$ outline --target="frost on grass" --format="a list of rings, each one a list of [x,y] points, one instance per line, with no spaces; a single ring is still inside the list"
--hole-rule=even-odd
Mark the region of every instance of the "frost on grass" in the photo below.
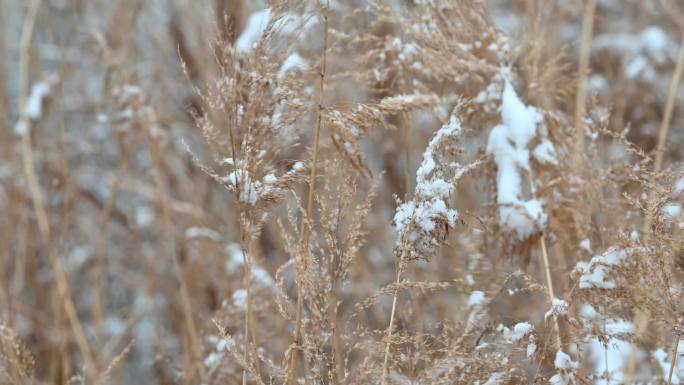
[[[601,312],[602,306],[597,308],[588,304],[583,304],[580,311],[580,321],[584,330],[591,331],[583,337],[583,349],[586,353],[584,357],[584,361],[592,364],[596,379],[595,385],[604,385],[622,383],[632,349],[630,341],[634,332],[634,324],[630,321],[620,318],[611,317]],[[607,372],[610,376],[611,382],[604,379]]]
[[[290,181],[298,177],[305,168],[304,164],[300,162],[295,163],[293,168],[277,177],[274,172],[270,172],[259,179],[252,173],[248,170],[248,166],[245,161],[239,160],[227,176],[220,179],[221,181],[225,182],[228,188],[236,193],[240,202],[253,206],[269,201],[273,201],[276,197],[281,195],[286,191],[286,187]],[[227,158],[221,163],[226,165],[233,166],[234,162],[231,158]]]
[[[458,216],[457,211],[449,206],[449,200],[455,186],[455,182],[469,169],[476,165],[463,166],[448,158],[453,158],[457,150],[457,142],[462,130],[460,121],[454,112],[447,123],[440,128],[433,137],[423,155],[422,162],[416,173],[416,187],[414,199],[399,205],[394,216],[394,225],[398,236],[396,248],[400,253],[404,253],[410,259],[427,259],[434,255],[438,247],[443,243],[447,233],[447,229],[455,227]]]
[[[497,202],[499,206],[499,219],[502,226],[507,230],[514,233],[518,240],[524,240],[533,234],[542,230],[546,226],[547,216],[543,210],[543,201],[536,199],[523,199],[524,172],[531,172],[529,144],[538,135],[537,127],[543,125],[543,117],[534,107],[525,105],[519,98],[510,82],[506,81],[502,95],[501,113],[503,122],[491,130],[487,146],[487,153],[493,156],[497,167]],[[533,151],[534,158],[541,164],[557,164],[554,145],[544,137],[541,142]],[[541,137],[545,136],[545,130],[541,129]]]
[[[555,385],[568,385],[577,383],[575,373],[579,366],[578,363],[573,361],[569,355],[561,351],[557,351],[554,363],[557,373],[549,379],[550,384]]]
[[[611,279],[610,275],[612,270],[618,267],[631,256],[633,250],[629,249],[611,249],[602,254],[594,256],[590,261],[580,261],[575,265],[574,274],[579,274],[579,289],[599,288],[604,289],[613,289],[617,286],[615,280]]]
[[[236,170],[229,173],[228,178],[229,183],[235,190],[239,192],[239,200],[250,205],[255,205],[261,196],[263,196],[269,193],[271,189],[268,183],[264,183],[261,181],[253,180],[247,170],[241,169],[243,170]]]
[[[500,324],[497,328],[497,331],[502,334],[503,338],[507,343],[514,344],[521,344],[523,339],[527,338],[527,344],[525,347],[526,358],[531,358],[535,353],[537,349],[536,340],[534,333],[534,326],[528,322],[521,322],[516,324],[511,328],[505,326]]]
[[[504,339],[512,343],[518,342],[526,336],[533,332],[534,328],[533,325],[527,322],[521,322],[514,325],[513,329],[508,328],[500,324],[498,330],[503,333]]]
[[[545,313],[545,319],[548,319],[550,317],[556,317],[567,314],[569,310],[569,305],[566,301],[557,298],[553,298],[550,310]]]

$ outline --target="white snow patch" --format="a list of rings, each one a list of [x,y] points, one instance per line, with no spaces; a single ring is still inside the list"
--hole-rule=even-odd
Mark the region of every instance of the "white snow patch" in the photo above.
[[[14,133],[19,136],[20,136],[28,132],[29,129],[27,124],[26,124],[24,120],[18,120],[14,127]]]
[[[470,295],[467,304],[468,308],[478,307],[483,305],[485,301],[486,297],[484,292],[480,291],[473,291]]]
[[[602,254],[594,256],[590,261],[581,261],[577,263],[574,272],[580,274],[579,285],[580,289],[596,288],[609,289],[613,289],[617,286],[616,282],[608,278],[608,276],[613,268],[621,264],[633,253],[633,249],[612,249]]]
[[[440,243],[436,238],[433,232],[440,229],[436,226],[444,224],[450,227],[455,227],[458,214],[456,210],[449,207],[447,203],[454,188],[454,180],[458,175],[451,177],[444,175],[449,171],[460,168],[458,164],[453,163],[446,166],[438,167],[435,151],[450,138],[457,137],[461,131],[461,124],[456,115],[452,114],[448,122],[437,131],[426,148],[421,164],[416,173],[416,186],[414,199],[402,204],[397,208],[393,222],[397,235],[397,246],[401,248],[403,242],[408,241],[411,245],[411,254],[420,257],[430,257]]]
[[[217,242],[221,240],[220,234],[216,231],[212,229],[205,227],[193,227],[186,228],[185,233],[186,239],[207,238]]]
[[[272,173],[266,175],[263,180],[265,184],[273,184],[277,183],[277,177],[273,174]]]
[[[503,124],[494,127],[490,133],[486,153],[493,155],[497,168],[497,202],[499,206],[499,215],[501,224],[516,234],[518,239],[522,240],[545,227],[548,216],[543,212],[542,201],[534,199],[528,200],[522,200],[522,179],[521,170],[530,170],[529,159],[530,153],[527,147],[532,138],[536,135],[536,125],[542,122],[542,115],[533,107],[524,105],[509,82],[506,82],[502,96],[502,116]],[[555,154],[552,143],[547,140],[539,152],[542,160],[551,161],[551,154]]]
[[[300,14],[293,12],[286,12],[275,16],[270,8],[265,8],[255,12],[249,17],[245,28],[235,43],[235,48],[238,53],[243,54],[247,54],[256,48],[260,40],[268,27],[281,36],[286,36],[294,34],[302,34],[308,31],[316,22],[318,18],[305,18]]]
[[[26,106],[26,113],[29,119],[36,120],[42,117],[43,113],[42,104],[43,106],[43,99],[47,97],[51,90],[50,84],[42,82],[37,83],[33,84]]]
[[[602,376],[608,371],[611,380],[609,382],[604,378],[598,378],[595,385],[609,385],[620,384],[624,379],[624,370],[627,365],[631,349],[631,342],[615,337],[610,337],[605,345],[600,342],[594,337],[588,337],[587,342],[589,346],[590,361],[595,363],[594,372],[597,376]],[[607,320],[605,324],[605,333],[609,336],[620,334],[628,334],[633,332],[634,327],[631,322],[623,320]]]
[[[673,191],[675,195],[678,195],[684,192],[684,178],[682,178],[676,181],[674,185],[674,191]]]
[[[593,253],[591,246],[591,241],[588,239],[583,239],[580,243],[579,245],[580,249],[587,251],[589,253]]]
[[[238,53],[247,53],[253,50],[267,27],[271,19],[271,10],[268,8],[254,12],[249,18],[245,28],[235,43],[235,48]]]
[[[576,383],[575,372],[580,365],[576,362],[572,361],[569,355],[561,351],[557,351],[556,356],[554,362],[555,367],[559,372],[553,376],[549,380],[550,384],[555,385],[568,385]]]
[[[657,67],[669,61],[675,61],[679,48],[679,44],[668,36],[666,32],[659,26],[649,26],[639,33],[635,35],[623,33],[610,33],[597,36],[592,43],[593,49],[600,51],[607,51],[623,57],[625,62],[624,71],[626,77],[630,79],[640,79],[649,82],[655,82],[658,75]]]
[[[555,368],[559,370],[573,370],[579,367],[578,363],[574,362],[570,357],[570,356],[565,353],[561,351],[557,351],[556,356],[554,362]]]
[[[78,270],[82,266],[89,260],[94,257],[94,251],[92,247],[87,245],[78,245],[71,249],[68,254],[66,264],[66,269],[71,272]]]
[[[238,168],[228,174],[224,179],[228,183],[230,188],[238,195],[240,201],[251,205],[255,205],[266,197],[282,192],[281,189],[274,185],[277,181],[277,177],[271,173],[264,176],[262,180],[254,179],[252,175],[243,166],[245,162],[238,162]]]
[[[535,353],[537,349],[536,340],[535,342],[534,336],[530,336],[529,342],[526,348],[526,356],[528,359],[532,357]]]
[[[292,70],[296,69],[305,70],[308,68],[308,63],[299,53],[295,52],[287,57],[283,62],[277,73],[277,77],[279,80],[285,77],[286,74]]]
[[[662,211],[666,219],[671,220],[676,219],[682,212],[682,207],[680,204],[671,202],[666,204],[662,206]]]
[[[213,367],[218,366],[223,357],[223,354],[215,352],[211,353],[205,357],[204,364],[207,367]]]
[[[558,163],[556,156],[555,148],[551,142],[547,139],[543,139],[535,148],[533,152],[533,156],[538,162],[542,164],[546,164],[557,165]]]
[[[550,317],[556,317],[567,314],[569,310],[569,304],[564,300],[556,298],[553,298],[550,310],[545,313],[545,319],[548,319]]]
[[[248,294],[246,290],[244,289],[240,289],[236,291],[235,291],[232,296],[233,302],[234,305],[238,308],[243,310],[247,308],[247,304]]]
[[[529,334],[533,332],[534,328],[530,323],[526,322],[523,322],[515,324],[512,330],[502,325],[499,326],[499,330],[503,332],[504,339],[512,343],[519,341]]]
[[[225,249],[228,254],[228,258],[226,262],[226,269],[229,274],[241,274],[243,271],[244,259],[245,257],[250,258],[250,255],[243,255],[243,251],[239,244],[233,243],[229,243]],[[273,277],[264,269],[257,265],[252,261],[250,264],[251,268],[252,280],[255,285],[272,288],[275,284]]]
[[[150,225],[154,222],[155,218],[155,211],[152,207],[148,206],[138,206],[135,210],[135,223],[138,228],[142,228],[146,227]]]
[[[487,381],[482,385],[499,385],[503,384],[506,377],[505,373],[500,372],[496,372],[496,373],[491,374]]]
[[[649,26],[640,33],[640,42],[644,50],[658,63],[664,62],[667,58],[669,49],[671,49],[672,41],[663,29],[657,26]]]
[[[661,370],[661,375],[664,380],[668,378],[670,368],[672,364],[672,354],[671,349],[665,350],[663,348],[659,348],[651,353],[652,356],[657,363]],[[684,363],[681,357],[684,352],[684,342],[680,341],[678,351],[678,358],[675,364],[675,369],[672,376],[672,384],[682,384],[681,380],[684,375]]]

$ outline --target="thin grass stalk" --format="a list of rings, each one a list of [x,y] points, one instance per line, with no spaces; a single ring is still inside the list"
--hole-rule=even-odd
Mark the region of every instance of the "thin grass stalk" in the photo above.
[[[543,234],[540,239],[540,243],[542,254],[542,260],[546,283],[547,291],[549,298],[550,304],[555,297],[552,278],[550,269],[550,265],[548,255],[545,237]],[[559,325],[558,318],[554,315],[553,317],[554,321],[553,323],[554,331],[558,337],[555,341],[556,349],[561,352],[562,348],[562,338]]]
[[[382,385],[386,385],[389,368],[389,361],[392,337],[398,298],[398,288],[404,268],[405,260],[404,262],[406,252],[403,252],[400,260],[395,282],[395,287],[393,291],[393,299],[389,323],[387,329],[386,335],[387,340],[384,355],[382,372],[381,383]],[[403,250],[407,249],[404,246]]]
[[[587,77],[589,70],[589,65],[594,19],[596,4],[596,0],[587,0],[584,11],[579,55],[578,72],[578,80],[575,104],[575,114],[574,118],[575,128],[575,147],[574,158],[576,170],[578,170],[581,160],[584,144],[584,122],[586,99],[586,89]]]
[[[676,333],[672,354],[672,360],[669,371],[668,378],[668,385],[672,385],[672,380],[674,369],[676,365],[676,363],[678,352],[678,348],[680,340],[680,335]]]
[[[248,300],[245,315],[245,333],[244,338],[245,348],[243,351],[243,359],[247,362],[247,347],[249,344],[248,338],[251,337],[255,358],[254,366],[258,376],[260,376],[261,371],[257,351],[258,346],[256,332],[256,323],[253,310],[253,294],[251,278],[251,262],[245,250],[245,246],[244,234],[241,237],[242,242],[241,246],[243,259],[243,265],[244,283],[246,288]],[[246,373],[243,371],[243,384],[246,380]],[[244,233],[240,224],[241,233]]]
[[[659,131],[654,164],[653,173],[651,178],[651,182],[661,170],[664,156],[664,151],[675,104],[677,96],[677,92],[682,76],[684,69],[684,47],[680,47],[679,53],[670,88],[662,122]],[[643,233],[646,241],[650,235],[656,197],[655,191],[652,188],[649,192],[646,215],[643,228]],[[684,31],[682,34],[682,40],[684,43]]]
[[[301,249],[299,257],[300,259],[298,266],[301,272],[305,272],[308,268],[309,256],[309,243],[310,229],[313,219],[313,211],[317,172],[317,167],[322,120],[325,85],[328,37],[328,22],[329,0],[325,4],[321,6],[321,12],[324,24],[323,45],[321,49],[321,68],[319,74],[319,90],[316,122],[312,152],[312,162],[307,200],[306,213],[306,218],[303,219],[301,227]],[[296,382],[298,353],[302,351],[302,323],[303,313],[304,291],[302,282],[298,282],[297,291],[298,290],[296,312],[294,346],[290,353],[290,358],[287,383],[292,385]],[[300,276],[298,280],[302,280],[301,273]]]
[[[404,122],[402,131],[403,135],[403,143],[405,160],[404,177],[405,188],[404,199],[409,199],[410,192],[412,191],[411,186],[411,175],[409,171],[411,164],[411,146],[410,131],[409,126],[410,118],[406,112],[402,112],[402,117]]]
[[[109,233],[109,226],[111,215],[115,206],[115,202],[119,195],[119,191],[123,176],[128,167],[127,157],[123,156],[120,164],[117,169],[112,186],[112,192],[111,196],[100,212],[99,219],[100,237],[96,245],[95,257],[96,263],[95,272],[96,282],[101,282],[105,274],[105,270],[107,266],[107,253],[106,248],[107,236]],[[104,322],[105,316],[105,308],[102,290],[99,284],[94,293],[94,301],[92,311],[95,325],[99,330]]]
[[[245,251],[246,245],[246,235],[242,220],[243,214],[240,204],[238,207],[238,225],[240,236],[240,247],[242,252],[243,266],[243,278],[245,289],[247,293],[247,304],[244,314],[243,356],[243,361],[248,363],[248,351],[250,344],[250,334],[255,355],[255,366],[258,376],[260,372],[257,351],[256,323],[253,318],[253,295],[251,277],[251,262]],[[232,129],[229,129],[232,159],[235,159],[235,164],[239,164],[236,151],[235,140]],[[241,199],[241,189],[238,177],[235,181],[236,193],[236,199],[239,203]],[[247,368],[243,368],[242,375],[242,384],[247,385]],[[236,105],[234,117],[235,117],[234,125],[237,126],[237,107]]]
[[[198,372],[202,380],[204,380],[204,372],[201,359],[201,343],[197,332],[197,328],[193,316],[191,302],[189,293],[187,288],[187,284],[181,267],[175,255],[173,257],[173,266],[175,274],[179,279],[181,299],[181,303],[185,320],[186,326],[190,340],[192,355],[195,362],[191,364]],[[191,372],[191,379],[193,375]]]
[[[253,313],[253,294],[251,276],[251,262],[245,250],[247,246],[245,230],[242,221],[243,211],[238,207],[238,225],[240,236],[240,247],[242,252],[243,266],[243,278],[245,289],[247,293],[247,304],[244,314],[243,358],[244,362],[248,362],[248,351],[250,343],[250,335],[254,351],[255,357],[255,369],[260,376],[260,366],[258,358],[257,349],[258,345],[256,333],[256,324]],[[234,140],[231,129],[230,134],[232,157],[237,162]],[[236,198],[239,203],[240,200],[240,189],[239,178],[236,178],[235,184],[236,186]],[[246,385],[247,381],[247,368],[243,368],[242,377],[242,384]]]
[[[608,347],[609,341],[604,344],[603,343],[604,353],[604,367],[605,365],[604,374],[605,378],[608,384],[610,384],[610,372],[609,368]],[[603,333],[606,334],[608,333],[607,328],[607,321],[605,317],[604,316],[602,325],[603,329]],[[603,313],[605,313],[606,309],[605,305],[604,303],[603,309]],[[600,344],[601,341],[600,341],[597,336],[597,340]]]
[[[244,313],[244,321],[243,344],[243,361],[247,363],[248,356],[249,336],[250,322],[250,318],[249,305],[251,297],[251,290],[249,289],[251,282],[250,277],[251,273],[246,258],[243,251],[243,268],[244,284],[247,289],[247,295],[248,299],[247,301],[248,305]],[[242,384],[245,385],[247,384],[247,375],[246,368],[243,368],[242,377]]]
[[[332,336],[330,340],[330,360],[328,364],[328,379],[330,384],[334,385],[338,384],[337,366],[338,354],[338,346],[337,341],[339,337],[337,327],[337,304],[338,300],[337,293],[337,281],[335,277],[334,269],[336,265],[334,262],[330,264],[331,266],[330,272],[331,288],[328,297],[328,319],[331,326]]]
[[[247,362],[248,356],[250,325],[254,325],[250,318],[251,316],[252,293],[251,286],[251,267],[248,259],[244,251],[245,246],[244,244],[245,234],[242,221],[242,212],[238,203],[238,222],[243,260],[243,277],[245,288],[247,292],[247,306],[244,313],[243,357],[243,361]],[[237,128],[238,124],[238,112],[239,108],[237,102],[234,106],[233,117],[233,125],[228,127],[228,131],[230,146],[231,156],[237,166],[240,164],[238,160],[235,139],[233,132],[233,127]],[[239,178],[235,178],[236,201],[240,202],[240,195],[241,190]],[[247,368],[243,368],[242,373],[242,384],[247,385]],[[234,56],[233,65],[233,73],[238,73],[238,60]],[[257,347],[256,337],[256,333],[252,334],[255,352]]]
[[[684,70],[684,47],[680,47],[679,54],[670,87],[663,118],[659,131],[653,170],[651,177],[651,182],[653,182],[657,174],[661,171],[664,155],[664,150],[668,134],[678,90]],[[646,243],[650,237],[653,218],[656,202],[656,194],[654,190],[650,188],[648,197],[646,213],[642,233]],[[628,360],[627,375],[626,379],[632,379],[636,371],[637,337],[632,342]],[[637,319],[637,333],[644,332],[650,318],[648,314],[644,314],[642,319]],[[682,31],[682,37],[681,39],[684,43],[684,24],[680,24],[679,14],[675,10],[674,14]],[[672,366],[670,369],[670,380],[676,358],[674,356]],[[674,346],[679,346],[678,336]],[[661,3],[667,8],[662,0]]]
[[[182,311],[190,345],[190,366],[192,369],[188,375],[189,379],[192,380],[196,372],[199,374],[201,382],[205,380],[205,373],[201,358],[202,349],[201,342],[196,324],[193,316],[192,303],[183,270],[178,260],[174,244],[171,257],[174,273],[179,281],[179,289]],[[171,244],[175,243],[174,237],[175,229],[171,212],[165,190],[165,183],[162,177],[164,165],[158,143],[152,136],[149,130],[146,130],[146,137],[154,166],[158,172],[154,174],[153,178],[156,191],[156,198],[161,210],[163,223],[166,231],[166,235],[170,238]]]
[[[46,248],[50,264],[54,274],[59,297],[72,329],[73,334],[84,361],[88,374],[96,385],[101,383],[98,373],[96,361],[88,343],[71,296],[68,280],[54,249],[51,245],[51,236],[48,216],[40,190],[39,182],[35,172],[31,138],[31,121],[27,113],[28,91],[28,78],[30,55],[30,48],[37,14],[41,4],[41,0],[31,0],[23,23],[20,41],[19,76],[19,107],[20,111],[19,124],[23,125],[21,137],[23,166],[26,179],[33,203],[40,233]]]
[[[382,371],[381,384],[386,385],[386,382],[389,369],[389,360],[394,323],[398,299],[398,294],[399,286],[406,262],[408,243],[408,236],[405,234],[402,244],[402,251],[398,264],[393,295],[393,299],[389,323],[386,332],[386,336],[387,340],[384,355]],[[410,233],[412,226],[410,226],[406,234]]]
[[[642,337],[645,332],[648,325],[649,318],[648,314],[639,310],[635,318],[635,331],[630,348],[630,352],[628,358],[627,366],[625,371],[626,377],[625,375],[626,380],[633,380],[635,375],[636,367],[636,361],[638,349],[638,340]]]
[[[250,335],[253,347],[255,360],[254,365],[258,377],[261,372],[257,350],[258,346],[256,331],[256,324],[253,313],[253,294],[251,276],[252,271],[251,266],[251,262],[245,250],[247,247],[246,232],[242,220],[244,213],[239,203],[241,200],[241,193],[240,178],[235,178],[235,187],[238,212],[238,225],[240,237],[240,247],[242,252],[243,266],[243,279],[247,296],[247,304],[244,314],[243,358],[243,362],[248,362],[248,351],[250,343]],[[234,126],[237,130],[238,124],[239,107],[237,101],[232,112],[233,120],[232,125],[228,125],[228,132],[231,156],[237,166],[240,164],[236,144],[236,139],[233,130]],[[239,73],[239,63],[235,55],[233,58],[233,74]],[[247,385],[247,367],[242,369],[242,384]]]
[[[545,236],[542,232],[540,239],[540,246],[542,257],[542,267],[544,271],[547,293],[549,299],[549,303],[552,307],[555,295],[548,254]],[[558,319],[555,314],[553,317],[553,325],[554,331],[557,336],[555,343],[556,348],[558,351],[562,351],[563,343]],[[532,173],[528,173],[528,182],[533,195],[537,194],[533,181]]]

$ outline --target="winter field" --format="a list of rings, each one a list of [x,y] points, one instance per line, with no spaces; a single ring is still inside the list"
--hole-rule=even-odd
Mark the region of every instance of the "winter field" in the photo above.
[[[475,385],[684,384],[684,203],[684,2],[669,0],[0,0],[0,385],[85,384],[233,385],[452,384]]]

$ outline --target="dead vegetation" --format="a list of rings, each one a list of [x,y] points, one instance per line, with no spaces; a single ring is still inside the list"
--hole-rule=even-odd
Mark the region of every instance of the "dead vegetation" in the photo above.
[[[0,0],[1,55],[0,66],[0,242],[0,384],[541,384],[677,384],[684,380],[683,308],[684,224],[684,139],[681,91],[684,18],[675,0],[503,1],[191,1]]]

